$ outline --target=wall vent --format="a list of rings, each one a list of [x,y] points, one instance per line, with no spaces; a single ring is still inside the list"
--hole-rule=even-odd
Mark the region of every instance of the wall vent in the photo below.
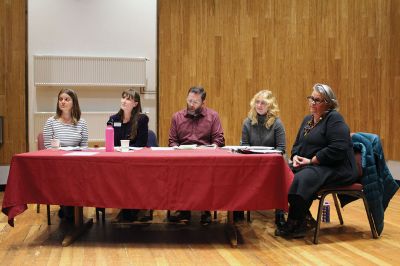
[[[128,87],[146,87],[146,58],[104,57],[68,56],[42,55],[34,55],[34,82],[35,86],[105,86]]]

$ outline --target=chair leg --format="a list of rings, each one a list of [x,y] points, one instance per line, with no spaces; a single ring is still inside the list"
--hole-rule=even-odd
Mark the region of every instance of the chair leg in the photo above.
[[[50,205],[48,205],[46,206],[47,210],[47,219],[48,225],[51,225],[50,210]]]
[[[360,197],[361,197],[364,203],[364,205],[369,222],[370,227],[372,235],[374,239],[378,238],[378,235],[373,218],[369,210],[368,204],[366,199],[363,193],[360,193]]]
[[[314,234],[314,238],[313,242],[314,244],[318,244],[318,236],[320,228],[321,219],[323,207],[325,196],[326,198],[327,194],[322,194],[319,201],[319,204],[317,218],[317,223]]]
[[[170,210],[167,210],[167,219],[169,219],[171,215]]]
[[[250,223],[251,221],[251,213],[249,210],[246,212],[247,218],[247,222]]]
[[[96,212],[95,210],[96,214],[96,221],[100,221],[100,216],[99,214],[101,211],[102,215],[101,219],[104,224],[105,220],[105,208],[96,208],[98,207],[95,208]]]
[[[36,210],[38,214],[39,212],[40,214],[40,204],[37,204]]]
[[[337,197],[337,193],[332,193],[333,198],[335,206],[339,220],[341,225],[343,225],[344,224],[340,208]]]
[[[102,222],[105,223],[105,208],[102,208]]]
[[[214,211],[214,218],[212,219],[217,220],[217,211]]]

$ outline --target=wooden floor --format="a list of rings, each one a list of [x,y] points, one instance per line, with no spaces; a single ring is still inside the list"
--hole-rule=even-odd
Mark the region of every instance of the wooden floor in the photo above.
[[[312,231],[303,239],[287,240],[274,236],[273,211],[252,212],[252,224],[242,223],[238,225],[240,236],[240,245],[235,250],[229,246],[224,229],[226,212],[219,212],[218,221],[207,227],[202,227],[198,222],[199,217],[195,214],[191,225],[152,224],[147,226],[117,226],[110,223],[110,219],[118,212],[114,209],[108,209],[106,214],[107,220],[105,224],[95,222],[88,232],[69,247],[60,247],[65,232],[69,229],[68,225],[60,222],[57,216],[58,206],[52,206],[52,225],[48,226],[44,206],[40,214],[36,213],[35,205],[30,205],[27,211],[17,217],[14,229],[10,227],[4,214],[0,214],[0,265],[7,265],[282,265],[400,265],[400,191],[391,202],[385,213],[385,228],[380,238],[376,240],[372,239],[366,216],[360,201],[353,202],[343,210],[344,226],[340,226],[335,212],[331,213],[331,223],[322,224],[319,246],[312,244]],[[155,221],[162,221],[165,216],[165,211],[155,211]],[[94,208],[85,208],[85,216],[94,217]],[[315,216],[315,203],[312,208]],[[0,199],[4,198],[2,193],[0,193]]]

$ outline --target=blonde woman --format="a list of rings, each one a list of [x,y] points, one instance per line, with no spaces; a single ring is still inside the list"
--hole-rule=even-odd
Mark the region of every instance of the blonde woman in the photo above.
[[[267,90],[262,90],[256,93],[250,102],[250,109],[248,113],[248,117],[243,121],[241,144],[245,146],[269,146],[282,151],[284,154],[286,149],[285,138],[285,130],[283,124],[279,118],[279,108],[276,100],[271,91]]]
[[[285,153],[286,146],[285,139],[285,131],[284,126],[279,117],[279,108],[276,100],[271,91],[267,90],[262,90],[256,93],[250,102],[250,109],[248,113],[248,117],[244,120],[242,130],[241,145],[246,146],[267,146],[272,147]],[[284,212],[277,209],[275,212],[275,222],[277,226],[281,226],[285,223]],[[234,212],[234,220],[238,221],[244,219],[244,213],[240,211],[241,212]]]

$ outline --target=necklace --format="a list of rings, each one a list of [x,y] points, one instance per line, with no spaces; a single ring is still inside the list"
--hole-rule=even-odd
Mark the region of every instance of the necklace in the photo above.
[[[315,128],[318,123],[322,120],[323,120],[323,119],[322,115],[317,121],[316,123],[314,120],[314,116],[312,116],[310,120],[311,121],[308,121],[306,126],[304,128],[304,136],[305,136],[314,128]]]

